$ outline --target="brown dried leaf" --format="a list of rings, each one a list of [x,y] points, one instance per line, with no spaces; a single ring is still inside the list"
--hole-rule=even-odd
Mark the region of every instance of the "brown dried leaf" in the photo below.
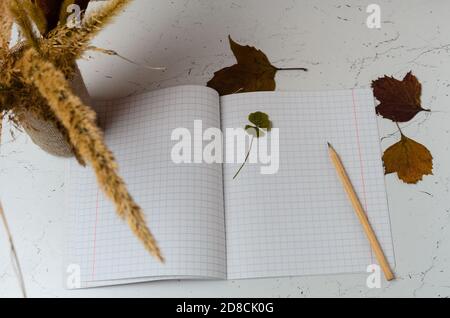
[[[422,111],[429,111],[421,107],[421,94],[422,90],[421,85],[417,78],[410,72],[408,72],[402,81],[387,76],[378,79],[372,82],[372,85],[374,96],[381,102],[376,108],[377,113],[383,117],[391,120],[395,122],[406,122],[410,120],[418,113]]]
[[[86,10],[90,1],[91,0],[75,0],[75,4],[79,5],[81,10],[84,11]]]
[[[59,21],[59,23],[66,23],[71,14],[72,14],[70,10],[68,10],[69,6],[74,4],[79,6],[82,19],[86,10],[90,1],[91,0],[64,0],[60,10]]]
[[[90,1],[91,0],[74,0],[70,1],[66,0],[31,0],[34,2],[40,7],[44,14],[47,22],[47,33],[57,27],[61,17],[66,15],[61,11],[66,9],[69,4],[74,4],[79,5],[81,10],[84,11],[87,7]]]
[[[433,158],[429,150],[423,145],[407,137],[402,134],[399,142],[391,146],[384,152],[383,159],[385,170],[385,174],[397,173],[398,177],[406,183],[415,184],[422,180],[423,176],[432,174],[433,164]]]
[[[61,7],[64,0],[33,0],[40,8],[42,11],[46,19],[47,25],[47,32],[53,29],[57,26],[59,19]]]
[[[237,64],[215,72],[214,77],[208,82],[207,86],[217,90],[221,96],[224,95],[236,93],[259,91],[272,91],[276,89],[275,76],[278,69],[271,64],[265,54],[261,51],[253,47],[240,45],[232,40],[229,35],[229,40],[231,49],[237,60]]]

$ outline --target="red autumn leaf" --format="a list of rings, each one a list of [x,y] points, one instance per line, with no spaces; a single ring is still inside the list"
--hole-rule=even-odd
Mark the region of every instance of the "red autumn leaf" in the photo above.
[[[395,122],[406,122],[410,120],[418,113],[422,111],[429,111],[421,107],[421,96],[422,90],[421,85],[417,78],[410,72],[400,81],[392,77],[385,76],[372,82],[372,86],[375,97],[379,100],[380,104],[376,108],[377,113],[383,117],[391,120]]]

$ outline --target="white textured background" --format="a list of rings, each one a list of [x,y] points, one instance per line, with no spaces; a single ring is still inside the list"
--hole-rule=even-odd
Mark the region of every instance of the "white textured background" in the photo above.
[[[361,87],[368,87],[371,81],[386,73],[400,77],[412,69],[423,84],[423,106],[434,110],[430,115],[420,114],[410,123],[404,126],[405,134],[425,144],[433,153],[435,160],[434,174],[417,185],[404,185],[394,176],[386,177],[397,262],[397,281],[390,283],[383,282],[382,289],[368,289],[365,283],[366,275],[349,275],[233,281],[197,282],[160,282],[77,291],[64,291],[62,274],[64,191],[64,161],[48,156],[31,143],[28,137],[18,133],[13,144],[7,135],[0,156],[0,192],[20,256],[29,295],[37,297],[151,296],[275,296],[301,297],[316,296],[422,296],[443,297],[450,296],[450,202],[449,198],[450,154],[448,149],[450,120],[450,41],[448,34],[450,27],[450,2],[444,0],[376,1],[382,8],[382,28],[378,30],[366,28],[366,8],[372,1],[340,1],[248,0],[244,1],[196,0],[135,0],[122,16],[95,40],[95,45],[114,50],[142,64],[169,67],[166,72],[150,71],[113,57],[90,54],[80,65],[92,96],[102,98],[126,95],[138,91],[182,84],[205,84],[215,70],[235,63],[226,41],[229,33],[239,42],[254,45],[263,50],[275,65],[281,67],[308,67],[311,72],[284,72],[277,75],[278,90],[310,90]],[[0,297],[21,296],[10,262],[5,233],[0,226]],[[395,142],[399,135],[389,135],[397,129],[390,121],[380,119],[380,135],[389,137],[381,140],[384,148]]]

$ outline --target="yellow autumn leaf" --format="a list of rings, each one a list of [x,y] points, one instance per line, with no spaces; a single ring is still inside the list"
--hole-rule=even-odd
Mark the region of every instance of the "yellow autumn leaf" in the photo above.
[[[400,141],[390,147],[384,152],[383,159],[385,170],[385,174],[396,173],[400,179],[406,183],[415,184],[422,180],[423,176],[432,174],[433,164],[433,158],[429,150],[423,145],[407,137],[402,134]]]

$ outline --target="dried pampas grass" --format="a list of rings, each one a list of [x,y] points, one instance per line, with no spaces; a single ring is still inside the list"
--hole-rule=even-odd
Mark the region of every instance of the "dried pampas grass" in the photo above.
[[[91,39],[132,0],[111,0],[100,9],[85,18],[80,28],[68,28],[62,19],[53,29],[49,27],[55,24],[44,6],[40,6],[34,14],[28,12],[38,7],[29,5],[29,0],[1,0],[0,25],[2,27],[0,55],[0,64],[3,69],[0,75],[0,115],[6,115],[20,124],[20,112],[29,111],[56,124],[73,148],[81,163],[85,162],[92,166],[100,186],[104,192],[114,203],[119,216],[127,222],[130,228],[154,257],[163,263],[163,258],[154,237],[146,224],[143,211],[128,191],[124,181],[118,174],[118,166],[111,152],[106,145],[101,130],[97,127],[94,111],[72,92],[69,81],[74,72],[75,62],[88,49]],[[16,50],[9,50],[9,38],[12,20],[20,26],[24,40]],[[87,6],[88,0],[73,0],[62,3],[63,8],[75,3]],[[49,4],[48,0],[39,0],[38,4]],[[38,28],[40,35],[33,28],[33,22]],[[45,24],[41,21],[43,16],[47,19]],[[65,18],[62,10],[59,16]]]
[[[66,75],[71,73],[71,68],[65,67],[72,61],[78,60],[88,48],[91,40],[109,23],[112,21],[115,15],[126,7],[132,0],[111,0],[101,8],[86,16],[81,27],[75,30],[65,25],[55,29],[49,33],[48,38],[44,39],[42,45],[42,53],[54,63],[61,66],[60,68]]]
[[[17,252],[11,232],[8,224],[7,220],[1,201],[0,202],[0,218],[2,222],[7,235],[10,247],[13,268],[16,274],[22,294],[23,298],[27,298],[27,294],[25,286],[25,282],[24,280],[22,271]],[[1,131],[0,129],[0,133],[1,135]]]
[[[11,233],[7,219],[1,200],[0,201],[0,218],[3,224],[9,244],[10,248],[12,264],[17,277],[22,294],[23,298],[27,298],[27,294],[25,285],[25,281],[23,275],[16,247],[15,246],[12,234]],[[3,115],[0,111],[0,149],[1,151],[2,137]]]
[[[8,8],[8,2],[3,0],[0,3],[0,40],[0,59],[4,59],[7,54],[9,49],[9,45],[11,38],[11,34],[13,22],[13,17],[9,14],[7,14]]]
[[[40,93],[47,101],[51,109],[67,130],[71,141],[75,148],[79,150],[81,157],[93,166],[98,181],[105,193],[115,204],[119,216],[127,221],[132,230],[150,252],[161,261],[163,261],[160,251],[151,233],[145,223],[142,210],[134,201],[122,179],[118,174],[118,167],[112,154],[104,143],[102,133],[95,123],[95,114],[92,109],[82,103],[80,99],[71,92],[70,87],[63,73],[57,69],[49,62],[42,59],[34,49],[30,48],[25,53],[22,59],[17,63],[17,67],[28,80],[28,84],[36,86]]]

